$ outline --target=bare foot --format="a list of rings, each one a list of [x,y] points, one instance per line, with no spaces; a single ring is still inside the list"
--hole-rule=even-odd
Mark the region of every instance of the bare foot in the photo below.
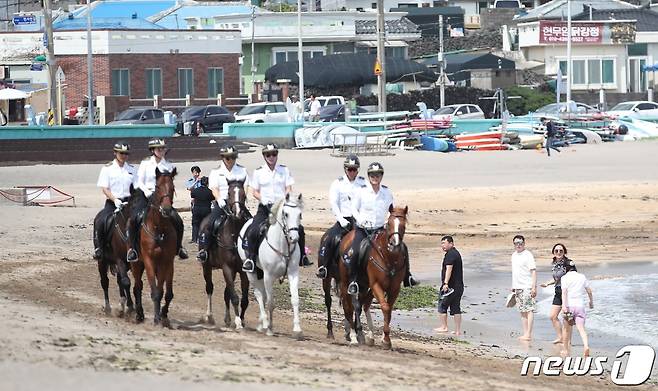
[[[517,338],[520,340],[523,341],[531,341],[532,338],[529,336],[521,336]]]
[[[461,336],[462,334],[461,332],[453,331],[450,333],[456,336]]]
[[[554,340],[553,339],[552,344],[558,344],[562,342],[562,339],[560,338],[558,338]]]
[[[561,350],[560,353],[560,355],[562,358],[566,358],[568,355],[569,354],[567,350]]]
[[[446,328],[435,328],[434,331],[438,333],[447,333],[448,331],[448,329]]]
[[[585,357],[589,357],[590,355],[590,349],[589,347],[585,347],[584,349],[583,356]]]

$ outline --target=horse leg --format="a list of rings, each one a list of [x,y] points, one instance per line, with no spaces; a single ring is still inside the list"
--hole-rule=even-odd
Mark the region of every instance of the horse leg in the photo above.
[[[106,315],[111,314],[111,308],[108,289],[109,287],[109,279],[107,275],[108,271],[108,265],[104,259],[98,260],[98,268],[100,277],[100,281],[104,294],[104,311]]]
[[[126,310],[124,315],[127,316],[131,314],[135,311],[130,289],[130,280],[127,276],[127,269],[125,272],[126,274],[127,286],[124,284],[126,281],[122,281],[119,285],[119,289],[123,294],[122,299],[125,298]],[[123,262],[123,258],[116,261],[119,262]]]
[[[215,324],[212,308],[212,297],[214,290],[214,285],[212,279],[212,268],[209,264],[209,261],[206,261],[203,265],[203,275],[205,282],[205,288],[207,296],[207,310],[205,315],[201,321],[213,325]]]
[[[153,261],[148,254],[143,254],[143,260],[147,277],[151,290],[151,298],[153,303],[154,313],[154,324],[159,324],[161,319],[161,302],[163,294],[162,286],[163,282],[162,280],[158,281],[156,278],[155,271],[153,265]]]
[[[353,333],[354,325],[354,308],[352,298],[352,296],[346,293],[347,291],[347,281],[342,285],[346,285],[341,288],[341,302],[343,307],[345,319],[344,321],[345,333],[345,337],[347,341],[351,344],[358,344],[355,331]]]
[[[224,294],[225,310],[224,323],[226,327],[230,327],[231,323],[231,319],[230,315],[231,307],[232,295],[233,281],[231,277],[231,273],[230,272],[224,264],[222,268],[225,284]]]
[[[356,333],[357,343],[361,344],[365,343],[361,319],[362,308],[362,304],[359,295],[354,295],[352,298],[355,311],[355,315],[354,330]]]
[[[328,277],[322,280],[324,294],[325,304],[327,311],[327,338],[334,339],[333,328],[331,313],[332,300],[331,295],[331,277]]]
[[[266,317],[263,326],[266,331],[266,335],[270,336],[274,336],[273,329],[273,318],[272,318],[274,306],[274,302],[273,287],[274,279],[270,276],[269,272],[265,272],[263,280],[265,291],[266,313]]]
[[[239,318],[236,318],[235,323],[236,321],[236,329],[242,329],[244,322],[244,318],[249,302],[249,280],[246,275],[246,273],[240,271],[241,299],[240,305],[241,309]]]
[[[173,279],[174,273],[173,262],[169,267],[168,273],[166,273],[166,278],[162,278],[164,279],[163,285],[167,288],[164,297],[165,303],[161,310],[162,326],[167,328],[171,327],[169,318],[168,317],[168,312],[170,304],[174,297],[173,286]]]
[[[264,283],[263,280],[257,280],[255,276],[253,281],[254,287],[254,296],[256,297],[259,307],[260,314],[258,323],[257,327],[257,331],[262,332],[265,328],[267,321],[267,317],[265,309],[265,299],[266,299]]]
[[[368,331],[365,337],[365,341],[368,346],[374,346],[374,326],[370,309],[372,302],[373,297],[372,292],[369,292],[366,298],[363,308],[366,318],[368,327]]]
[[[391,306],[387,300],[385,293],[379,284],[376,281],[372,286],[372,291],[375,297],[380,304],[382,312],[384,317],[383,336],[382,340],[383,346],[387,349],[391,349],[390,332]]]
[[[135,319],[138,324],[144,321],[144,312],[142,302],[143,281],[142,278],[144,270],[143,264],[139,262],[130,267],[133,273],[133,277],[135,278],[135,284],[133,288],[133,292],[135,300],[136,315]]]
[[[288,274],[289,286],[291,298],[291,304],[293,308],[293,336],[297,339],[302,339],[303,335],[300,323],[299,308],[299,293],[298,289],[299,279],[299,271],[298,267],[299,266],[295,267],[294,266],[289,269]]]
[[[225,264],[223,268],[224,275],[226,283],[226,287],[228,291],[229,298],[234,310],[235,322],[236,329],[241,328],[240,309],[239,307],[240,303],[240,299],[237,294],[235,290],[235,282],[236,272],[230,269],[230,267]],[[227,326],[230,326],[230,317],[227,316],[228,319]],[[228,315],[229,311],[229,307],[227,304],[226,312]]]
[[[119,273],[117,271],[117,282],[119,290],[120,298],[120,304],[121,308],[119,314],[116,316],[121,317],[123,317],[125,313],[126,309],[126,302],[127,304],[126,294],[121,282],[121,277]]]

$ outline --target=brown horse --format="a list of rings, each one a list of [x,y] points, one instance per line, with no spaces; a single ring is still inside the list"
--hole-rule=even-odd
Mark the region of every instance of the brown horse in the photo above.
[[[109,286],[108,269],[112,274],[116,274],[120,297],[121,310],[118,316],[128,315],[134,311],[133,301],[130,292],[130,280],[127,274],[128,266],[125,257],[127,250],[126,224],[128,219],[127,207],[123,207],[120,211],[114,213],[111,219],[107,221],[112,226],[106,227],[105,234],[105,245],[102,258],[98,262],[98,269],[100,277],[100,281],[104,294],[104,310],[106,314],[111,314],[111,308],[108,291]],[[99,221],[95,223],[105,223]]]
[[[233,304],[235,315],[235,326],[236,330],[243,328],[244,317],[248,304],[249,282],[246,273],[242,271],[242,263],[237,250],[237,237],[242,227],[251,216],[245,204],[246,198],[243,181],[228,181],[227,217],[216,237],[212,228],[214,245],[209,248],[208,259],[203,265],[203,274],[206,285],[207,301],[207,311],[203,321],[214,325],[212,309],[212,296],[214,289],[212,274],[212,269],[221,269],[225,280],[225,288],[224,292],[225,310],[224,322],[227,327],[231,325],[230,310],[230,304]],[[236,293],[234,285],[237,272],[240,274],[240,282],[242,295],[240,304],[241,310],[237,310],[240,299]],[[201,222],[201,231],[209,222],[209,216]]]
[[[368,290],[363,289],[357,297],[351,297],[347,292],[349,277],[347,268],[343,262],[339,262],[340,290],[341,302],[344,310],[346,338],[353,344],[363,343],[363,335],[360,317],[362,309],[365,313],[369,330],[366,340],[367,344],[374,344],[373,334],[374,328],[369,310],[373,297],[379,302],[384,317],[383,336],[383,346],[391,349],[390,332],[390,326],[391,314],[405,274],[405,259],[403,239],[407,220],[408,207],[401,208],[390,205],[389,210],[389,216],[385,229],[379,231],[370,239],[370,247],[366,256],[364,264],[360,264],[359,285],[368,286]],[[344,253],[348,251],[354,238],[354,230],[345,236],[341,242],[340,249],[341,260]]]
[[[143,287],[142,275],[145,270],[151,290],[151,296],[154,306],[154,324],[161,324],[165,327],[169,327],[168,310],[173,297],[174,258],[177,252],[177,234],[173,220],[174,213],[173,202],[175,188],[173,180],[177,173],[175,167],[172,172],[161,172],[156,167],[156,187],[148,203],[146,214],[139,233],[139,248],[140,260],[131,264],[131,270],[135,279],[134,291],[136,308],[136,319],[139,323],[145,319],[141,299]],[[161,307],[161,302],[164,293],[165,304]]]

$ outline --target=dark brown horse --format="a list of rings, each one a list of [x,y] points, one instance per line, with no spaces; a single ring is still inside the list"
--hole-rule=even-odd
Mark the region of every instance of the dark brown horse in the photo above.
[[[119,211],[114,213],[111,219],[107,220],[110,226],[106,227],[103,254],[102,258],[98,262],[98,268],[100,277],[100,281],[104,294],[104,310],[106,314],[111,314],[111,308],[108,291],[109,286],[108,269],[112,274],[116,274],[117,282],[119,289],[121,309],[118,316],[128,315],[134,311],[133,301],[130,292],[130,280],[127,274],[128,266],[125,257],[127,250],[126,224],[128,217],[128,208],[124,207]]]
[[[325,249],[326,253],[323,255],[319,254],[322,250],[322,244],[329,242],[326,246],[328,247],[334,245],[336,238],[330,238],[331,228],[323,234],[320,241],[321,245],[318,251],[318,260],[323,256],[328,258],[325,259],[325,266],[327,270],[327,276],[322,281],[322,286],[324,294],[325,305],[327,312],[327,338],[335,339],[334,338],[332,316],[332,295],[331,291],[332,285],[332,280],[335,281],[335,288],[340,284],[340,277],[338,267],[339,260],[337,244],[334,251],[329,251]]]
[[[145,216],[139,232],[139,248],[140,260],[131,264],[131,270],[135,279],[134,293],[137,314],[136,318],[139,323],[145,319],[141,300],[143,287],[142,275],[145,270],[151,290],[151,296],[154,306],[154,323],[169,328],[168,310],[173,297],[174,258],[177,252],[177,235],[173,219],[174,214],[173,201],[175,188],[173,180],[177,173],[175,167],[172,172],[161,172],[156,167],[156,185],[155,190],[149,200]],[[165,304],[160,306],[164,294]]]
[[[230,310],[230,304],[234,306],[236,331],[243,328],[244,317],[248,304],[249,282],[246,273],[242,271],[242,263],[237,250],[237,238],[242,227],[251,216],[245,205],[246,197],[243,181],[228,181],[227,218],[216,236],[212,229],[213,234],[212,239],[215,243],[209,248],[208,259],[203,265],[203,275],[206,283],[207,303],[207,311],[203,321],[214,325],[212,306],[212,297],[214,289],[212,274],[212,269],[221,269],[225,280],[225,288],[224,292],[225,310],[224,322],[227,327],[231,325]],[[237,272],[240,274],[240,282],[242,295],[241,300],[236,293],[234,285]],[[209,216],[201,222],[200,231],[209,223]],[[240,300],[240,312],[238,306]]]
[[[339,262],[340,289],[341,303],[343,307],[346,321],[345,326],[346,336],[353,345],[364,341],[360,316],[363,309],[365,313],[369,330],[366,340],[368,344],[374,344],[373,336],[374,328],[369,310],[374,296],[379,303],[384,317],[383,336],[383,345],[387,348],[391,348],[390,333],[390,326],[391,314],[405,274],[405,260],[403,240],[407,218],[408,207],[393,207],[392,204],[389,208],[389,216],[385,229],[376,233],[371,241],[365,263],[360,265],[359,282],[360,286],[369,286],[368,290],[363,289],[358,297],[352,297],[347,292],[349,280],[349,274],[344,262]],[[341,260],[343,254],[349,250],[354,237],[354,230],[345,236],[341,242],[340,249]]]

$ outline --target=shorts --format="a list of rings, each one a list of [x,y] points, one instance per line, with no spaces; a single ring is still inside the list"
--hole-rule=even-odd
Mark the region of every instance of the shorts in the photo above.
[[[572,306],[568,307],[568,311],[572,313],[576,324],[579,325],[577,324],[584,326],[586,318],[586,311],[584,307],[570,307]]]
[[[532,297],[530,289],[516,289],[515,294],[517,305],[519,312],[524,313],[531,312],[536,313],[536,298]]]
[[[555,294],[553,300],[552,305],[557,306],[562,306],[562,293],[561,288],[560,286],[556,286],[555,289]]]
[[[454,291],[453,293],[443,299],[440,298],[440,294],[439,292],[438,308],[438,312],[442,314],[446,314],[450,309],[450,315],[456,315],[462,313],[460,306],[461,298],[463,294],[464,289],[462,285],[462,287],[453,287]]]

